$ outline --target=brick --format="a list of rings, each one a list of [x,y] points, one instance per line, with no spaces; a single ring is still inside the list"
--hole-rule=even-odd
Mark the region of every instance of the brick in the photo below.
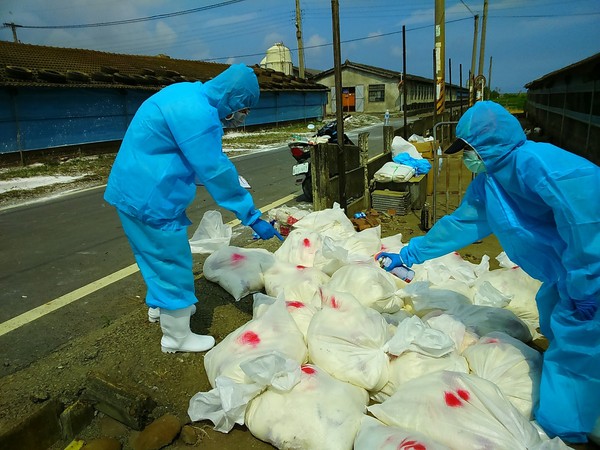
[[[84,392],[82,399],[89,402],[94,405],[95,409],[120,422],[135,430],[139,431],[143,429],[148,420],[150,413],[156,406],[156,404],[149,395],[139,389],[135,386],[127,383],[118,382],[101,373],[93,372],[88,375]]]

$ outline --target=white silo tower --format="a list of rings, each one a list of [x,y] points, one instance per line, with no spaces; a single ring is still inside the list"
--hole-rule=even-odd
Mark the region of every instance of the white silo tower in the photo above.
[[[260,66],[263,68],[269,68],[283,73],[287,75],[293,75],[293,65],[290,50],[281,43],[277,43],[267,50],[265,58],[261,59]]]

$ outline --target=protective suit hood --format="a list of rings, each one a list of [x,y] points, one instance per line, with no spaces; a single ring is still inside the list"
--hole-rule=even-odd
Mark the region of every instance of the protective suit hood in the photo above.
[[[493,172],[500,168],[507,155],[518,148],[526,141],[526,137],[517,119],[502,106],[492,101],[480,101],[467,110],[458,122],[456,130],[456,137],[462,139],[475,149],[482,159],[486,167],[487,172]]]
[[[253,70],[244,64],[236,64],[231,66],[214,78],[203,84],[204,93],[208,99],[210,104],[217,108],[220,120],[224,118],[230,114],[245,108],[252,108],[258,103],[260,91],[257,78]]]

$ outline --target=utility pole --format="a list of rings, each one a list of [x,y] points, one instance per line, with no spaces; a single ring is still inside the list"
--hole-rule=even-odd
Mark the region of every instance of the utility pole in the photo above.
[[[480,46],[479,63],[478,74],[479,76],[483,75],[484,67],[485,39],[486,41],[486,30],[488,7],[488,0],[484,0],[483,18],[482,22],[481,39]]]
[[[296,27],[296,34],[298,45],[298,50],[299,72],[299,77],[303,79],[305,78],[304,55],[303,43],[302,36],[301,11],[300,6],[300,0],[296,0],[296,19],[295,23]]]
[[[436,115],[440,115],[444,113],[445,109],[445,72],[444,68],[445,64],[445,0],[435,0],[435,45],[434,49],[435,55],[435,84],[436,88],[435,93],[435,109]]]
[[[403,102],[402,106],[403,112],[403,121],[404,139],[406,140],[408,139],[407,132],[408,134],[407,127],[407,83],[406,79],[407,75],[406,64],[406,30],[404,25],[402,26],[403,46],[403,65],[402,88],[402,94]]]
[[[492,83],[492,58],[490,55],[489,69],[488,73],[488,77],[487,81],[488,89],[489,94],[488,99],[491,99],[492,86],[491,81]]]
[[[19,26],[14,23],[4,23],[2,24],[6,27],[10,27],[12,29],[13,39],[14,42],[17,43],[19,42],[17,35],[16,28]]]
[[[475,99],[475,68],[477,56],[477,49],[478,27],[479,15],[474,15],[474,36],[473,41],[472,56],[471,67],[469,77],[469,106],[473,106]]]
[[[342,89],[341,57],[340,40],[339,15],[339,5],[338,0],[331,0],[332,10],[333,47],[334,55],[334,71],[336,102],[337,140],[338,153],[337,154],[339,190],[339,195],[340,207],[347,213],[346,182],[346,160],[344,150],[344,133],[343,112]]]

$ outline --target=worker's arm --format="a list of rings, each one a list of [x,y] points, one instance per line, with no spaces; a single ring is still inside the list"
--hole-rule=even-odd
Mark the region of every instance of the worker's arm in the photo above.
[[[462,248],[491,234],[491,230],[487,220],[484,189],[485,174],[481,174],[471,182],[460,205],[452,214],[442,217],[424,236],[412,238],[407,245],[401,250],[400,255],[406,265],[419,264],[431,259],[442,256]]]

